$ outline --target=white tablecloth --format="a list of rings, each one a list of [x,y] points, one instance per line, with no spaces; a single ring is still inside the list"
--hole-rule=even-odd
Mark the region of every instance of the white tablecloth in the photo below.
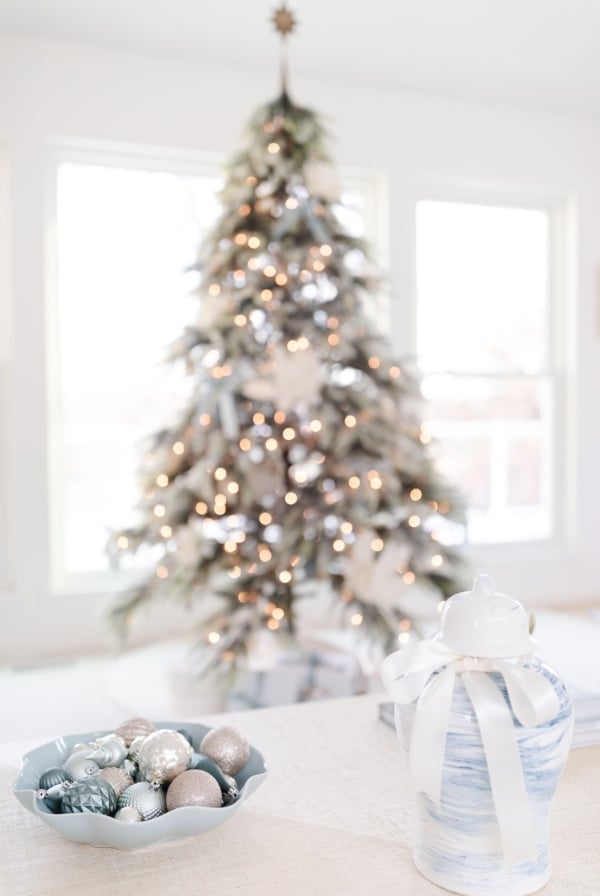
[[[0,745],[0,896],[70,896],[105,894],[112,896],[324,896],[366,896],[371,893],[398,896],[432,896],[446,892],[423,879],[411,864],[412,815],[402,760],[393,731],[377,720],[377,698],[368,696],[193,719],[211,724],[235,723],[264,754],[270,771],[265,783],[229,822],[210,832],[178,843],[159,845],[135,853],[96,848],[64,840],[23,809],[11,793],[11,785],[19,769],[22,754],[60,731],[32,741]],[[546,896],[600,896],[600,747],[573,751],[556,800],[553,821],[553,879],[541,892]]]

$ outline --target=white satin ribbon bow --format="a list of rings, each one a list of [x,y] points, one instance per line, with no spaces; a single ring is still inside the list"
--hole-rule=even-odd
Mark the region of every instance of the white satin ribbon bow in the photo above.
[[[536,835],[532,812],[526,788],[511,711],[498,687],[487,672],[495,671],[503,675],[514,715],[526,727],[535,727],[558,715],[559,702],[553,686],[539,671],[523,666],[530,657],[504,658],[480,658],[455,655],[433,639],[413,643],[387,657],[382,664],[381,676],[391,699],[398,704],[407,704],[417,699],[409,752],[409,764],[414,791],[425,793],[440,808],[445,746],[456,673],[461,675],[479,724],[499,828],[505,864],[509,867],[536,856]],[[431,677],[434,670],[441,670],[438,675]]]

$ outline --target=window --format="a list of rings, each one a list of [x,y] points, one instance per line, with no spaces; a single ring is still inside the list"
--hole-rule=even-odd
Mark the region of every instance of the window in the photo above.
[[[185,395],[173,369],[161,363],[165,349],[197,312],[197,300],[192,294],[198,275],[184,272],[196,258],[199,245],[219,212],[220,165],[171,164],[166,159],[150,164],[139,158],[115,159],[96,152],[92,161],[73,152],[62,154],[56,168],[56,285],[49,350],[53,388],[51,407],[51,530],[54,588],[81,587],[82,576],[92,587],[108,569],[105,547],[109,530],[133,523],[137,496],[136,474],[143,439],[168,423]],[[358,236],[366,232],[381,246],[376,227],[381,227],[382,184],[377,176],[351,172],[344,177],[344,201],[352,205],[345,222]]]
[[[549,207],[525,207],[428,199],[417,202],[417,352],[423,375],[423,394],[427,400],[428,428],[438,443],[438,464],[448,479],[462,490],[467,502],[467,536],[471,542],[492,543],[545,539],[555,534],[557,491],[557,433],[556,334],[553,330],[553,305],[557,292],[556,258],[558,253],[556,221],[559,213]]]

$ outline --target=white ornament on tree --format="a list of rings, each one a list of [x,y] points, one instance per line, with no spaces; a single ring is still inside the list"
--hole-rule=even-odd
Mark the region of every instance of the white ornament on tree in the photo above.
[[[323,379],[323,372],[321,362],[315,351],[310,348],[291,353],[286,347],[277,345],[273,350],[271,359],[262,377],[246,384],[244,388],[245,395],[254,400],[270,401],[285,412],[292,410],[299,403],[310,405],[315,404],[319,401]]]
[[[344,559],[344,575],[354,595],[362,601],[386,609],[390,609],[397,605],[401,586],[401,579],[397,570],[399,565],[405,560],[406,552],[398,545],[388,540],[381,552],[375,552],[372,547],[372,542],[379,536],[372,530],[364,530],[358,534],[349,554]]]

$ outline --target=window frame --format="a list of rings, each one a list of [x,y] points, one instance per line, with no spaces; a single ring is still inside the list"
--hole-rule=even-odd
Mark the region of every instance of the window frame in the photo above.
[[[411,351],[418,365],[417,340],[418,297],[417,284],[417,206],[422,200],[493,207],[540,210],[548,214],[548,306],[547,311],[548,343],[547,369],[531,376],[546,376],[552,392],[551,439],[551,455],[553,466],[551,474],[551,535],[524,540],[507,540],[500,542],[466,542],[466,555],[474,565],[492,568],[496,565],[532,556],[532,552],[542,560],[549,550],[568,547],[573,544],[575,536],[575,469],[573,461],[575,448],[575,398],[573,378],[570,374],[574,361],[575,301],[574,264],[576,229],[575,204],[570,194],[542,188],[507,184],[431,178],[418,181],[412,197],[413,244],[412,249],[412,302]]]

